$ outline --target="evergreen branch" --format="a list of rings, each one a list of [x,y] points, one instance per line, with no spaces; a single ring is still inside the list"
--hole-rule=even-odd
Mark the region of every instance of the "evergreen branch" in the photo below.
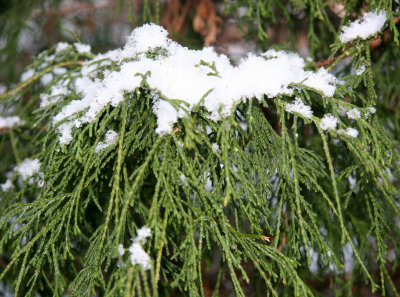
[[[336,201],[339,220],[340,225],[343,233],[342,238],[342,243],[347,238],[354,252],[354,254],[362,268],[365,274],[370,281],[373,291],[377,290],[377,285],[372,278],[369,272],[365,266],[350,236],[349,235],[347,230],[344,224],[343,216],[342,215],[341,204],[337,187],[335,175],[330,154],[329,149],[326,138],[326,136],[318,124],[316,124],[318,130],[320,135],[323,142],[323,146],[331,176],[331,181],[333,186],[334,194]]]
[[[9,91],[4,94],[0,95],[0,101],[16,93],[25,88],[32,83],[37,80],[44,75],[52,71],[57,68],[63,67],[74,66],[82,66],[84,62],[80,61],[73,61],[69,62],[63,62],[46,69],[43,71],[35,75],[29,79],[23,82],[15,88]]]

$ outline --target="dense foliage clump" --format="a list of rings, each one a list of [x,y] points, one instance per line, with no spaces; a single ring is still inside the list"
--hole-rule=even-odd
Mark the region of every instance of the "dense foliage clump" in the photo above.
[[[169,39],[166,30],[152,23],[134,29],[123,48],[95,55],[90,46],[80,43],[59,43],[38,55],[25,70],[18,85],[1,96],[0,149],[4,157],[0,165],[0,222],[1,280],[15,291],[15,296],[165,296],[320,296],[326,294],[337,296],[363,296],[366,290],[390,296],[398,296],[396,281],[392,277],[397,265],[400,246],[398,181],[400,173],[397,80],[399,55],[396,9],[388,6],[371,5],[370,10],[352,21],[344,20],[331,46],[331,56],[322,62],[303,58],[287,48],[270,49],[259,54],[251,54],[234,66],[227,56],[218,54],[212,49],[190,50]],[[248,18],[256,9],[259,22],[270,7],[259,0],[249,11]],[[267,34],[259,27],[260,36]],[[287,15],[291,12],[279,6]],[[351,12],[349,3],[344,9]]]

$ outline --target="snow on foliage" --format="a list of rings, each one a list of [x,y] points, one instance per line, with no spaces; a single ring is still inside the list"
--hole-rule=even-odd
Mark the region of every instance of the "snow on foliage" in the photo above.
[[[25,158],[21,163],[16,166],[16,172],[20,175],[23,180],[25,180],[31,177],[35,174],[39,173],[39,171],[41,166],[41,162],[37,159],[33,159]]]
[[[363,15],[363,21],[357,20],[350,23],[349,26],[343,26],[342,31],[339,38],[342,43],[346,43],[353,40],[357,38],[366,39],[371,36],[372,36],[381,30],[385,23],[386,19],[386,11],[378,11],[368,12]]]
[[[332,130],[336,128],[338,121],[338,119],[331,114],[329,113],[327,114],[325,114],[321,120],[320,124],[320,128],[323,130]]]
[[[338,80],[324,69],[314,72],[305,70],[305,61],[298,54],[282,51],[270,50],[259,56],[251,54],[236,67],[231,64],[227,56],[217,54],[211,47],[200,50],[190,50],[167,38],[167,31],[162,27],[152,24],[147,24],[133,31],[123,49],[99,55],[84,65],[81,72],[82,76],[75,81],[75,91],[81,99],[70,101],[53,119],[54,124],[65,121],[56,128],[61,135],[59,140],[61,145],[68,144],[72,139],[71,133],[74,128],[79,128],[82,124],[92,122],[107,105],[118,106],[124,99],[124,93],[133,91],[140,86],[144,80],[155,95],[153,109],[157,117],[157,133],[161,135],[169,133],[179,118],[184,118],[195,106],[202,104],[210,114],[210,118],[215,121],[230,115],[237,104],[249,98],[262,99],[265,94],[269,99],[282,94],[293,95],[293,84],[302,84],[319,92],[326,96],[333,96]],[[104,78],[100,79],[90,73],[96,72],[94,65],[106,58],[120,64],[120,71],[104,71]],[[168,100],[177,99],[187,102],[187,106],[172,106]],[[81,116],[75,115],[81,111]]]
[[[74,43],[74,45],[78,53],[83,54],[90,54],[91,52],[91,46],[89,45],[84,44],[80,43]]]
[[[359,119],[361,116],[361,114],[359,110],[355,108],[351,109],[351,110],[347,112],[347,117],[350,119]]]
[[[112,130],[110,130],[106,133],[104,142],[99,142],[95,148],[94,152],[96,153],[107,148],[108,147],[115,144],[118,138],[118,134],[114,131]]]
[[[151,261],[150,257],[144,250],[142,246],[146,243],[147,238],[151,236],[151,230],[147,226],[143,226],[143,227],[137,230],[137,237],[131,239],[132,243],[128,249],[129,253],[129,258],[132,265],[140,265],[145,270],[149,270],[151,267]],[[121,257],[124,256],[125,252],[123,245],[119,244],[117,247],[118,252]]]
[[[144,250],[142,246],[145,243],[147,238],[151,236],[151,231],[148,227],[144,226],[137,231],[137,237],[132,239],[132,243],[128,250],[129,250],[129,258],[132,265],[140,265],[145,270],[149,270],[151,266],[151,260],[148,254]],[[117,248],[120,256],[123,256],[125,253],[125,251],[122,244],[119,244]]]
[[[358,131],[356,129],[352,128],[347,128],[345,132],[345,134],[351,137],[355,137],[354,138],[358,136]]]
[[[313,115],[313,111],[312,111],[310,106],[304,104],[300,98],[296,98],[293,104],[287,104],[285,107],[286,111],[290,112],[291,113],[297,113],[301,115],[306,118],[311,119],[312,115]]]
[[[142,246],[138,243],[131,243],[133,244],[129,247],[130,259],[132,265],[138,265],[142,266],[144,270],[148,270],[151,268],[150,263],[150,258],[148,254],[143,250]]]
[[[0,129],[16,127],[16,126],[23,125],[25,122],[21,120],[18,116],[11,116],[9,117],[0,117]]]
[[[7,192],[12,190],[13,188],[14,190],[14,185],[12,183],[11,179],[7,179],[5,183],[1,184],[0,186],[3,192]]]

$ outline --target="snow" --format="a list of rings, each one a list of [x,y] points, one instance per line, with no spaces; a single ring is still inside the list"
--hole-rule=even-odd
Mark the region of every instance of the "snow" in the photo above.
[[[6,93],[7,92],[7,88],[4,84],[0,83],[0,95],[2,95]]]
[[[310,106],[304,104],[300,98],[296,98],[294,102],[292,104],[288,104],[285,106],[285,110],[291,113],[297,113],[306,118],[311,119],[312,115],[313,115],[313,111],[312,111]]]
[[[148,254],[143,250],[142,245],[143,244],[145,244],[147,238],[151,236],[151,231],[148,227],[144,226],[138,230],[137,231],[137,237],[132,239],[132,243],[129,249],[130,256],[129,257],[132,264],[132,265],[136,265],[137,264],[143,267],[144,270],[149,270],[151,266],[150,267],[151,260]]]
[[[359,110],[355,108],[351,109],[351,110],[347,112],[347,117],[350,119],[359,119],[361,116],[361,114]]]
[[[138,265],[142,266],[144,270],[148,270],[152,267],[151,266],[150,264],[151,260],[148,254],[145,252],[140,244],[135,242],[129,247],[129,251],[130,255],[129,257],[132,265]]]
[[[129,258],[132,265],[140,265],[145,270],[149,270],[151,267],[151,260],[148,254],[143,249],[142,245],[146,243],[146,239],[151,236],[151,231],[146,225],[137,230],[137,237],[131,239],[132,243],[128,249],[129,253]],[[119,244],[117,247],[119,255],[122,256],[126,253],[125,252],[123,245]]]
[[[25,122],[18,117],[19,116],[1,117],[0,115],[0,129],[16,127],[16,126],[23,125]]]
[[[90,54],[91,52],[91,46],[89,45],[84,44],[80,43],[74,43],[74,45],[78,53],[83,54]]]
[[[184,174],[181,174],[179,177],[182,182],[186,187],[188,184],[187,180]]]
[[[359,132],[356,129],[352,128],[347,128],[345,132],[345,134],[351,137],[357,138],[355,137],[357,137]]]
[[[163,27],[152,24],[146,24],[134,30],[128,38],[122,54],[122,56],[127,57],[131,57],[137,52],[145,52],[150,49],[153,49],[158,47],[167,48],[172,42],[171,40],[167,39],[168,31],[163,28]]]
[[[118,247],[118,251],[121,257],[122,256],[125,254],[125,251],[122,244],[119,244]]]
[[[57,102],[62,99],[62,97],[68,94],[68,90],[65,86],[57,84],[55,85],[53,85],[50,89],[50,93],[48,94],[41,94],[40,99],[41,99],[40,106],[40,107],[44,107]]]
[[[23,82],[27,81],[28,80],[33,77],[34,73],[35,73],[34,69],[30,68],[27,70],[23,73],[22,73],[20,81]]]
[[[361,65],[360,67],[356,69],[356,75],[360,75],[365,72],[366,69],[365,65]]]
[[[55,49],[55,53],[57,54],[69,48],[71,46],[68,43],[64,42],[60,42],[56,44]]]
[[[118,133],[112,130],[108,130],[106,133],[104,142],[99,142],[95,148],[94,152],[97,153],[105,149],[110,146],[114,145],[118,139]]]
[[[214,153],[222,154],[221,153],[220,149],[217,143],[212,143],[212,149]]]
[[[321,120],[320,124],[320,128],[323,130],[331,130],[336,128],[338,121],[338,119],[331,114],[329,113],[327,114],[325,114],[323,118]]]
[[[153,24],[148,24],[134,30],[123,49],[96,56],[93,60],[85,64],[81,72],[82,76],[75,81],[75,91],[81,99],[71,101],[52,119],[55,125],[62,121],[68,120],[58,126],[57,130],[60,134],[60,145],[68,144],[73,138],[71,133],[74,127],[78,128],[83,124],[92,122],[108,104],[115,107],[125,100],[124,93],[133,92],[141,85],[144,78],[153,95],[153,110],[157,117],[156,133],[163,135],[171,132],[173,126],[179,119],[187,116],[196,105],[203,105],[210,114],[210,119],[216,121],[231,114],[237,104],[251,98],[260,100],[266,97],[273,98],[283,94],[293,95],[294,84],[301,84],[314,89],[326,96],[333,96],[338,82],[335,76],[322,68],[315,72],[304,70],[306,66],[303,58],[293,52],[270,50],[259,56],[250,54],[236,67],[231,64],[227,56],[217,54],[211,47],[200,50],[190,50],[168,39],[166,29]],[[103,71],[104,79],[97,79],[93,74],[97,66],[88,64],[107,58],[120,62],[120,71]],[[172,105],[169,100],[183,100],[185,104]],[[164,48],[163,54],[155,54],[159,48]],[[153,50],[150,59],[146,54],[149,50]],[[77,118],[78,111],[83,113]]]
[[[7,192],[12,190],[14,188],[14,184],[13,186],[11,179],[7,179],[5,183],[1,184],[0,186],[3,192]]]
[[[17,165],[15,170],[16,170],[23,180],[25,180],[40,172],[39,171],[41,166],[41,162],[37,159],[33,159],[25,158],[21,163]]]
[[[378,11],[368,12],[363,15],[363,21],[357,20],[350,23],[349,26],[342,26],[342,32],[339,37],[339,38],[342,43],[346,43],[353,40],[357,38],[366,39],[369,37],[374,35],[381,30],[385,23],[386,19],[386,11]]]
[[[376,112],[376,108],[372,107],[370,107],[366,108],[370,111],[364,114],[364,115],[367,120],[369,116],[371,114],[377,113]]]
[[[48,73],[44,74],[40,79],[40,83],[43,85],[41,86],[45,86],[49,85],[54,78],[52,73]]]
[[[347,130],[340,129],[339,132],[344,134],[350,137],[356,138],[357,137],[359,133],[358,130],[349,127],[349,128],[345,129]]]

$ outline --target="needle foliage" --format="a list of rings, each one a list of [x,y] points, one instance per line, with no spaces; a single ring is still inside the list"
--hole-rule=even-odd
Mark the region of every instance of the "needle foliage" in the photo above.
[[[0,98],[4,115],[18,115],[24,122],[19,126],[1,129],[0,138],[0,180],[6,182],[6,173],[14,187],[0,192],[0,244],[1,260],[0,279],[13,288],[16,296],[186,296],[323,296],[328,292],[335,296],[364,296],[366,290],[387,296],[398,296],[398,289],[392,276],[398,264],[400,245],[398,180],[400,176],[399,133],[399,50],[397,36],[395,4],[390,1],[366,1],[369,11],[380,8],[387,11],[387,22],[381,32],[365,40],[357,39],[346,45],[337,40],[338,31],[324,12],[326,1],[288,1],[307,14],[312,25],[314,18],[325,25],[317,29],[310,25],[310,39],[324,43],[320,53],[330,52],[329,68],[341,79],[332,98],[300,83],[292,85],[295,94],[260,99],[249,98],[236,105],[231,115],[218,121],[211,121],[207,110],[199,106],[175,124],[170,134],[156,134],[157,118],[153,111],[155,93],[147,84],[145,74],[140,88],[124,93],[124,101],[116,106],[108,105],[97,114],[95,120],[73,129],[71,143],[60,146],[58,128],[63,122],[54,124],[53,118],[69,103],[82,97],[81,93],[60,94],[53,104],[39,105],[44,94],[49,94],[51,87],[62,81],[72,88],[81,75],[82,63],[93,58],[94,54],[78,52],[73,46],[57,52],[54,47],[37,56],[27,68],[34,70],[34,75]],[[261,24],[276,10],[292,18],[285,1],[258,1],[249,8],[248,20],[257,16],[259,37],[266,36]],[[148,226],[152,235],[143,246],[150,259],[150,270],[131,263],[128,249],[141,226]],[[24,181],[13,168],[27,158],[40,160],[40,171]],[[102,79],[105,72],[118,72],[126,61],[109,61],[91,65],[98,79]],[[286,110],[296,96],[314,111],[311,119]],[[339,119],[337,129],[323,130],[320,121],[327,112]],[[95,150],[110,128],[118,134],[118,139],[103,150]],[[346,1],[344,25],[359,12],[356,1]],[[67,69],[44,87],[39,80],[59,67]],[[331,44],[316,36],[331,27]],[[344,114],[355,107],[360,113],[360,118],[350,119]],[[358,137],[352,137],[343,132],[348,126],[358,130]],[[321,66],[308,60],[307,68],[316,71]],[[370,44],[381,36],[382,46],[375,48]],[[164,51],[146,53],[154,59]],[[344,268],[349,256],[352,260],[351,269]],[[366,71],[356,74],[354,70],[364,66]],[[125,253],[118,251],[119,244],[126,249]],[[313,43],[315,53],[319,43]]]

